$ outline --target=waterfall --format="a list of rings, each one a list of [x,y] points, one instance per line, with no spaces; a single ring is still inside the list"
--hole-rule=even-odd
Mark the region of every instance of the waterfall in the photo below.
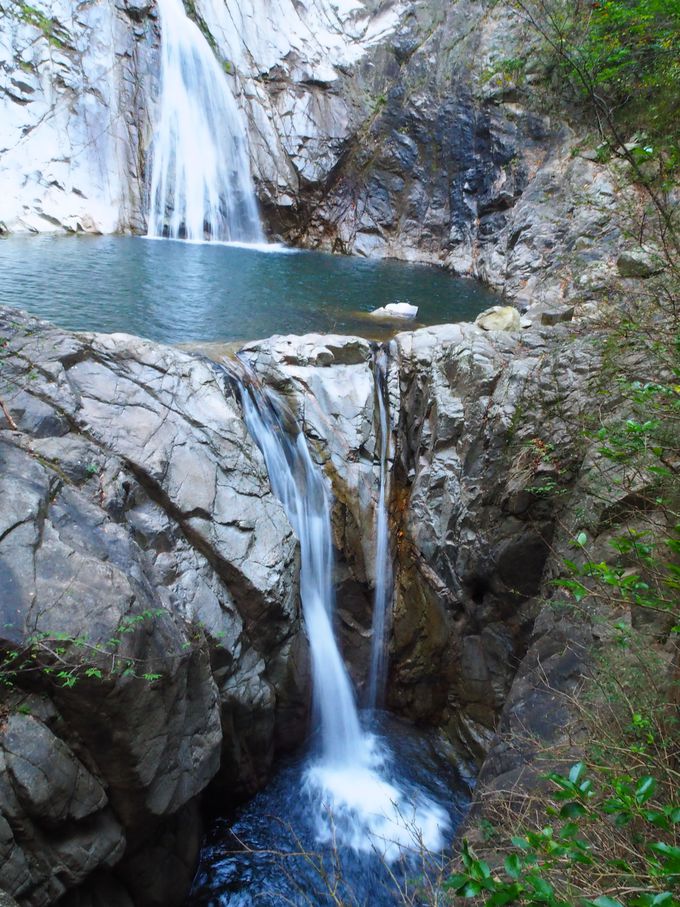
[[[334,633],[333,555],[330,492],[322,472],[312,461],[303,431],[291,430],[294,418],[278,397],[262,388],[244,363],[225,366],[237,390],[248,430],[263,454],[273,491],[282,504],[300,543],[300,595],[311,655],[314,707],[320,729],[321,749],[308,766],[304,791],[316,816],[316,833],[319,841],[368,853],[379,852],[388,862],[413,849],[440,850],[449,821],[445,811],[418,791],[405,792],[394,779],[389,779],[389,760],[378,739],[361,727],[350,679],[344,665]]]
[[[152,145],[153,160],[147,235],[151,237],[167,236],[197,241],[207,239],[251,243],[264,241],[251,176],[244,120],[228,85],[228,78],[197,25],[186,14],[182,0],[157,0],[161,24],[161,88],[158,119]]]
[[[281,502],[300,543],[300,593],[311,649],[314,702],[321,730],[323,760],[328,763],[345,764],[355,758],[363,743],[363,739],[352,688],[335,639],[333,625],[334,597],[332,572],[333,564],[329,494],[321,474],[312,462],[304,436],[300,431],[293,438],[286,429],[293,417],[284,418],[281,402],[256,390],[256,384],[241,385],[240,395],[246,426],[263,453],[273,491]]]
[[[393,578],[388,519],[389,477],[389,443],[390,437],[387,407],[387,377],[389,360],[386,348],[380,348],[374,355],[374,371],[375,393],[379,415],[380,448],[379,495],[376,517],[375,579],[371,655],[368,695],[369,708],[377,708],[384,704],[388,665],[387,646],[389,637]]]

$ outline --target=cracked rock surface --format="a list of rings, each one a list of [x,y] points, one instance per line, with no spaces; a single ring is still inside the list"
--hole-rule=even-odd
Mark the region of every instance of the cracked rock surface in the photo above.
[[[307,655],[298,610],[296,542],[281,507],[271,493],[262,459],[247,434],[236,403],[226,395],[221,374],[209,362],[129,336],[72,335],[8,309],[0,309],[0,396],[8,412],[0,418],[0,662],[9,682],[0,705],[0,859],[3,889],[25,907],[62,903],[96,904],[104,891],[106,906],[180,904],[192,876],[200,835],[198,797],[218,772],[224,801],[255,791],[266,776],[276,748],[300,739],[307,707]]]
[[[480,765],[493,743],[498,722],[530,643],[550,567],[550,556],[559,528],[560,507],[566,503],[581,460],[569,427],[569,416],[584,405],[586,383],[597,367],[596,348],[570,334],[570,327],[534,329],[518,334],[484,331],[475,325],[459,323],[401,333],[391,342],[387,389],[390,421],[392,476],[390,511],[395,577],[389,704],[396,712],[443,729],[459,759],[467,766]],[[346,655],[359,685],[365,682],[371,620],[371,590],[375,581],[374,531],[379,479],[379,426],[370,343],[357,338],[311,335],[304,337],[276,337],[245,347],[243,352],[266,382],[284,394],[304,426],[317,458],[332,481],[335,495],[334,526],[336,544],[343,556],[339,571],[338,603]],[[554,498],[543,489],[560,490]]]
[[[148,107],[154,94],[158,60],[158,39],[148,0],[110,0],[94,3],[75,3],[70,0],[32,0],[31,4],[9,0],[0,4],[0,232],[112,232],[143,228],[144,162],[149,120]]]

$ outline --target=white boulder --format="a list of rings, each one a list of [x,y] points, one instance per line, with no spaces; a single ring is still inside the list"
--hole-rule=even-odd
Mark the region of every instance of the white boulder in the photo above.
[[[396,319],[401,320],[408,320],[416,318],[418,307],[404,302],[398,302],[396,303],[390,303],[371,312],[371,317],[390,320]]]

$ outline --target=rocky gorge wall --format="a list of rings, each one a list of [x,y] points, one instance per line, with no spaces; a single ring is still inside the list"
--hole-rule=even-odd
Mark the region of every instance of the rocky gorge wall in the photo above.
[[[596,453],[576,443],[571,422],[590,401],[590,381],[601,363],[594,310],[603,311],[624,239],[621,212],[634,196],[621,193],[616,172],[598,163],[580,134],[528,98],[539,72],[508,75],[505,63],[528,39],[506,5],[461,0],[457,3],[257,3],[246,17],[237,3],[196,0],[191,9],[222,61],[249,122],[254,175],[270,231],[293,242],[344,252],[434,261],[486,280],[531,313],[532,326],[521,334],[487,333],[470,324],[400,333],[390,345],[389,393],[393,478],[390,512],[396,570],[389,707],[421,723],[440,728],[459,767],[478,774],[484,790],[510,788],[528,776],[540,745],[580,745],[566,697],[580,687],[600,640],[598,625],[550,606],[554,579],[577,531],[587,524],[594,546],[605,550],[614,519],[629,505],[591,480]],[[200,357],[122,336],[71,335],[4,308],[0,312],[0,487],[0,669],[8,683],[0,696],[0,887],[22,907],[179,905],[191,879],[201,832],[200,798],[209,788],[227,804],[261,787],[278,752],[304,739],[309,695],[307,644],[299,616],[296,542],[220,371]],[[160,36],[154,6],[144,1],[11,4],[0,2],[0,197],[2,230],[143,231],[151,120]],[[358,338],[316,336],[265,340],[243,351],[267,383],[287,397],[333,486],[339,621],[345,655],[360,691],[365,683],[374,567],[371,537],[378,486],[377,418],[371,344]]]
[[[3,524],[0,534],[3,691],[0,724],[0,784],[2,788],[2,887],[22,905],[46,905],[73,892],[78,904],[180,904],[191,877],[200,834],[199,795],[217,777],[223,804],[251,793],[263,783],[277,751],[301,740],[306,728],[309,690],[306,642],[299,620],[296,544],[225,380],[206,360],[123,335],[73,335],[4,308],[0,438]],[[390,707],[415,719],[443,728],[459,765],[480,764],[524,648],[552,524],[550,516],[522,521],[503,513],[503,440],[523,381],[545,354],[545,340],[486,335],[478,327],[459,325],[399,335],[393,344],[389,381],[396,482],[391,508],[398,553]],[[373,570],[372,532],[377,485],[376,418],[371,345],[356,337],[277,338],[245,349],[262,379],[288,397],[334,487],[339,612],[345,653],[360,688],[366,679]],[[513,589],[513,557],[523,558],[525,582]],[[533,574],[526,573],[528,552],[534,559]]]
[[[158,94],[160,30],[156,5],[150,0],[98,0],[94,3],[35,1],[0,4],[0,185],[3,189],[0,222],[3,231],[145,232],[152,131]],[[248,3],[201,1],[186,5],[222,64],[234,92],[247,113],[254,171],[262,187],[263,198],[283,208],[294,203],[301,180],[319,181],[331,169],[346,135],[347,113],[341,97],[323,90],[393,28],[402,7],[391,2],[378,4],[375,14],[361,2],[317,0],[302,5],[286,0]]]
[[[147,3],[130,0],[116,2],[76,3],[68,1],[26,3],[7,0],[0,5],[0,227],[0,232],[94,232],[143,231],[145,223],[144,185],[148,136],[148,102],[155,92],[158,66],[158,39]]]
[[[584,404],[586,383],[596,371],[597,351],[587,342],[560,342],[561,329],[532,329],[521,334],[487,333],[474,325],[457,324],[398,334],[390,345],[389,392],[392,480],[390,515],[395,571],[395,593],[388,705],[397,712],[443,729],[461,766],[473,772],[487,752],[512,683],[530,641],[534,622],[546,590],[546,573],[556,541],[556,528],[583,455],[572,442],[570,421]],[[375,583],[374,525],[378,490],[379,440],[371,343],[355,338],[314,335],[306,338],[275,338],[245,347],[243,352],[266,382],[289,400],[334,485],[336,543],[347,565],[339,576],[338,605],[346,652],[359,685],[363,685],[371,622],[370,597],[358,591]],[[557,498],[544,493],[553,487],[561,489]]]
[[[124,335],[72,334],[3,308],[0,436],[2,519],[0,530],[0,677],[0,887],[22,907],[54,904],[120,907],[181,904],[191,879],[201,832],[200,799],[208,787],[225,807],[264,784],[277,753],[303,740],[310,701],[307,645],[299,614],[297,545],[281,507],[272,495],[260,453],[248,437],[229,379],[207,359]],[[549,745],[578,751],[580,731],[568,704],[587,676],[602,639],[602,620],[554,605],[554,585],[577,532],[587,528],[595,554],[604,552],[633,501],[616,480],[603,487],[597,450],[574,431],[601,363],[602,343],[597,322],[490,333],[467,323],[400,333],[391,341],[388,380],[392,481],[389,511],[396,574],[388,706],[419,724],[441,730],[453,761],[487,793],[533,783],[537,753]],[[243,348],[260,379],[287,399],[333,488],[338,622],[345,657],[361,696],[367,676],[374,566],[373,531],[378,490],[379,446],[373,346],[359,337],[275,337]]]
[[[625,208],[635,203],[614,170],[596,162],[592,142],[581,127],[575,130],[545,99],[545,75],[525,26],[508,4],[469,0],[444,5],[428,0],[413,3],[310,0],[305,3],[241,3],[199,0],[187,6],[219,58],[247,119],[253,173],[269,233],[293,243],[357,254],[435,262],[486,281],[525,308],[530,305],[554,318],[568,317],[572,307],[597,300],[613,278],[615,257],[625,241],[621,231]],[[155,6],[145,0],[100,0],[92,4],[35,2],[0,5],[0,108],[0,221],[5,231],[144,231],[154,104],[158,93],[159,24]],[[509,71],[508,60],[522,63]]]
[[[2,614],[0,729],[0,887],[30,907],[55,903],[65,892],[86,886],[73,904],[181,904],[192,877],[201,833],[197,796],[221,769],[223,802],[253,792],[264,782],[276,750],[298,741],[304,732],[308,706],[307,649],[299,618],[296,543],[282,510],[270,491],[262,460],[246,431],[235,403],[225,395],[221,376],[202,360],[122,335],[71,335],[4,308],[0,316],[3,356],[0,394],[8,409],[0,431],[0,482],[3,502],[0,535],[0,607]]]

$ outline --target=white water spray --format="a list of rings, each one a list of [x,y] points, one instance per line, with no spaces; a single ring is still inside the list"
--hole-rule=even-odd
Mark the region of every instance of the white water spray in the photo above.
[[[387,503],[389,496],[389,458],[390,437],[387,408],[387,375],[389,360],[384,347],[375,354],[374,365],[375,396],[379,413],[380,447],[379,495],[376,516],[375,580],[370,671],[369,675],[368,706],[374,709],[384,704],[388,665],[387,646],[389,636],[393,586],[393,577]]]
[[[157,0],[161,23],[161,89],[158,120],[153,139],[152,151],[153,161],[147,235],[201,241],[206,239],[255,243],[264,241],[250,171],[245,125],[228,83],[228,78],[197,25],[187,17],[182,0]]]
[[[351,683],[341,657],[333,629],[334,596],[330,496],[324,476],[312,460],[302,431],[291,435],[289,428],[294,421],[279,399],[261,389],[247,369],[228,369],[237,385],[248,430],[264,455],[273,491],[281,501],[300,543],[300,593],[311,653],[314,703],[321,734],[321,753],[308,767],[305,787],[316,815],[317,839],[369,853],[377,851],[388,862],[413,849],[440,850],[449,821],[445,811],[418,791],[405,793],[397,782],[388,780],[388,758],[378,739],[362,730]]]

